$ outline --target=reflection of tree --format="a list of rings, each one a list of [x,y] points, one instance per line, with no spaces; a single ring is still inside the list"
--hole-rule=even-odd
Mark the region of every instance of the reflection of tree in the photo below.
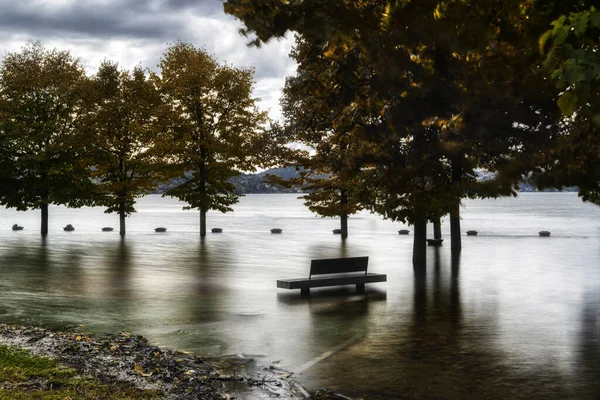
[[[323,375],[328,377],[326,384],[353,397],[367,397],[371,399],[406,398],[445,399],[472,398],[500,399],[515,398],[574,398],[568,382],[553,364],[542,362],[535,366],[514,364],[514,360],[497,347],[495,315],[466,314],[460,290],[460,260],[457,255],[450,264],[443,259],[444,249],[430,249],[437,253],[426,271],[416,271],[414,275],[411,310],[406,312],[384,313],[379,310],[368,312],[363,316],[346,312],[343,304],[319,315],[312,312],[314,342],[333,337],[354,325],[368,333],[362,339],[314,366],[305,373],[307,387],[323,385]],[[315,306],[311,297],[311,313]],[[332,333],[320,327],[327,327]],[[348,321],[342,320],[346,314]],[[588,361],[592,362],[593,353]]]
[[[116,250],[109,250],[109,256],[107,259],[107,268],[109,276],[109,287],[112,296],[121,299],[128,299],[132,296],[131,291],[131,249],[131,245],[126,242],[125,238],[120,238],[119,244]]]
[[[338,258],[355,256],[357,251],[361,251],[364,249],[357,249],[354,245],[351,251],[349,247],[345,242],[321,242],[319,243],[313,243],[307,250],[307,256],[312,259]]]
[[[36,324],[51,328],[59,328],[71,323],[80,323],[80,321],[70,321],[64,316],[70,311],[79,307],[79,302],[74,297],[82,290],[83,280],[81,273],[81,265],[84,252],[76,246],[71,247],[54,244],[49,238],[41,237],[12,248],[2,256],[2,279],[0,285],[0,302],[9,305],[8,314],[18,315],[25,321],[16,321]]]
[[[582,317],[579,341],[578,358],[577,362],[578,368],[577,375],[581,383],[576,391],[582,398],[597,399],[600,395],[600,293],[598,291],[585,293]]]

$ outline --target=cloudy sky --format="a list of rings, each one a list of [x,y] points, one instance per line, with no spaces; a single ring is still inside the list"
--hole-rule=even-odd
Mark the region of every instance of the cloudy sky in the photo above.
[[[74,56],[81,58],[89,72],[93,73],[104,58],[116,61],[127,70],[138,64],[156,70],[159,59],[169,43],[182,40],[204,48],[220,60],[238,66],[255,66],[256,96],[262,98],[261,107],[269,110],[272,117],[279,118],[279,96],[286,75],[293,74],[295,70],[295,63],[287,57],[293,43],[291,38],[271,42],[257,49],[246,45],[249,40],[238,33],[241,23],[223,12],[222,0],[0,0],[0,51],[3,56],[6,51],[17,51],[30,40],[40,40],[47,48],[69,49]]]

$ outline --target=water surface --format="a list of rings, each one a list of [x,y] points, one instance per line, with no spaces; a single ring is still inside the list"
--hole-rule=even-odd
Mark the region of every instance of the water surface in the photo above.
[[[421,398],[425,399],[490,398],[600,398],[600,207],[583,203],[572,193],[525,193],[516,198],[466,201],[462,210],[462,228],[479,230],[478,237],[464,236],[461,258],[452,260],[448,240],[442,248],[428,248],[427,274],[415,275],[411,266],[412,228],[365,212],[350,218],[350,238],[344,243],[330,231],[338,226],[337,220],[314,216],[292,195],[247,195],[230,214],[208,213],[208,225],[225,231],[199,239],[198,213],[181,209],[181,202],[150,195],[137,202],[138,213],[128,219],[128,236],[122,241],[117,232],[100,232],[102,226],[118,226],[118,218],[95,208],[73,209],[51,207],[49,236],[44,240],[39,235],[39,213],[0,209],[0,322],[56,327],[81,324],[95,333],[125,330],[141,334],[162,345],[218,358],[238,354],[255,359],[258,365],[277,365],[296,374],[296,379],[308,388],[330,387],[352,396],[374,399]],[[366,296],[355,295],[353,287],[313,290],[310,299],[300,299],[299,292],[276,289],[275,279],[307,276],[311,258],[370,256],[369,270],[388,274],[388,282],[368,285]],[[10,231],[13,222],[26,226],[22,232]],[[549,239],[537,236],[540,229],[553,232]],[[74,224],[75,232],[63,232],[62,225]],[[398,229],[411,229],[411,236],[397,235]],[[152,231],[158,225],[169,228],[165,234]],[[270,234],[270,228],[283,228],[282,235]],[[450,233],[447,219],[443,226],[444,236]]]

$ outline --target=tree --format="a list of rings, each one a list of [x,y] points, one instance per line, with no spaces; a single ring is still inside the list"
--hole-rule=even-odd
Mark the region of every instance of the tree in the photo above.
[[[351,120],[356,109],[380,109],[379,115],[371,113],[369,147],[378,149],[374,168],[365,173],[364,190],[370,197],[370,207],[388,218],[412,221],[420,234],[424,234],[424,223],[450,211],[453,236],[460,250],[459,203],[464,196],[495,196],[509,193],[524,171],[533,167],[536,154],[550,135],[542,129],[556,114],[546,98],[550,98],[537,69],[531,67],[536,40],[532,34],[545,16],[536,12],[532,2],[514,1],[450,2],[429,1],[409,2],[381,1],[350,2],[339,1],[316,4],[312,2],[252,2],[230,0],[225,3],[225,11],[239,17],[247,27],[244,33],[256,34],[255,44],[283,35],[288,29],[326,42],[323,53],[333,65],[348,65],[345,61],[356,54],[368,64],[368,95],[357,97],[354,106],[346,108],[346,118]],[[474,168],[483,166],[500,173],[496,185],[482,187],[474,183]],[[415,259],[419,264],[425,254],[419,235],[415,235],[415,249],[421,253]]]
[[[252,97],[254,70],[220,64],[204,50],[180,41],[167,49],[160,62],[161,76],[158,81],[165,106],[159,119],[165,123],[164,128],[168,135],[168,142],[163,145],[170,162],[183,176],[187,171],[186,182],[165,193],[188,203],[188,208],[198,208],[200,212],[200,236],[206,236],[206,213],[210,210],[229,212],[240,196],[228,179],[245,171],[252,171],[261,163],[263,154],[257,146],[264,142],[267,114],[258,110],[256,98]]]
[[[90,81],[90,89],[87,97],[86,114],[80,130],[93,164],[93,176],[97,181],[97,203],[107,207],[106,213],[119,213],[120,234],[125,235],[126,231],[125,218],[134,211],[135,199],[155,188],[164,177],[155,147],[158,138],[156,116],[160,101],[158,90],[145,74],[142,68],[137,67],[131,72],[119,70],[118,64],[104,60],[95,76]]]
[[[48,231],[48,204],[65,204],[72,207],[77,207],[89,202],[92,190],[87,167],[80,143],[76,138],[75,129],[80,116],[83,88],[86,78],[80,61],[72,57],[68,51],[47,50],[39,43],[30,43],[19,52],[7,53],[0,67],[0,133],[4,149],[8,148],[9,179],[8,190],[2,197],[5,204],[24,210],[32,208],[41,210],[41,234],[46,235]]]
[[[302,187],[309,192],[302,197],[310,210],[322,216],[340,216],[342,240],[348,237],[348,216],[361,210],[363,206],[354,194],[354,187],[361,170],[360,159],[360,141],[337,119],[344,114],[344,109],[360,89],[360,78],[356,79],[354,75],[342,77],[331,74],[331,62],[321,54],[325,42],[304,37],[298,37],[291,55],[298,63],[297,75],[286,79],[281,102],[286,125],[285,130],[288,134],[287,141],[298,142],[310,147],[311,151],[298,151],[292,161],[299,171],[299,177],[287,183]]]
[[[546,31],[540,38],[540,50],[545,56],[544,66],[549,76],[561,92],[556,99],[563,115],[563,133],[559,139],[557,145],[548,152],[544,173],[538,179],[538,184],[545,186],[578,186],[580,190],[579,195],[586,201],[591,201],[600,205],[600,47],[598,39],[600,34],[600,12],[588,1],[580,1],[567,9],[560,10],[566,12],[552,22],[552,28]]]

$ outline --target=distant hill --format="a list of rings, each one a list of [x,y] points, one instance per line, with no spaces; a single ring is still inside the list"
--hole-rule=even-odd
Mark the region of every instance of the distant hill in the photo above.
[[[300,188],[294,188],[288,189],[277,185],[273,185],[265,183],[265,179],[268,174],[279,176],[285,179],[298,177],[298,173],[294,167],[289,167],[285,168],[277,168],[253,174],[245,174],[235,177],[230,180],[235,186],[238,193],[246,194],[265,193],[301,193]],[[163,193],[183,183],[184,178],[176,178],[165,184],[161,184],[155,193]],[[482,181],[493,179],[495,174],[482,170],[477,170],[477,180]],[[537,192],[539,190],[526,181],[519,184],[519,192]],[[566,187],[561,191],[577,192],[579,188],[573,187]],[[553,189],[546,189],[545,192],[555,192],[561,190]]]
[[[243,194],[262,193],[299,193],[301,192],[300,188],[284,188],[278,185],[273,185],[265,183],[265,179],[268,174],[278,176],[287,179],[298,177],[298,173],[294,167],[289,167],[287,168],[278,168],[269,170],[254,174],[245,174],[235,177],[230,180],[236,187],[236,191]]]
[[[294,167],[289,167],[287,168],[278,168],[269,170],[254,174],[244,174],[230,179],[230,182],[234,184],[238,193],[246,194],[263,193],[301,193],[300,188],[294,188],[288,189],[277,185],[273,185],[265,183],[265,179],[268,174],[279,176],[285,179],[288,179],[299,176]],[[158,189],[154,192],[162,194],[171,189],[180,185],[186,181],[182,178],[175,178],[167,183],[159,185]]]

